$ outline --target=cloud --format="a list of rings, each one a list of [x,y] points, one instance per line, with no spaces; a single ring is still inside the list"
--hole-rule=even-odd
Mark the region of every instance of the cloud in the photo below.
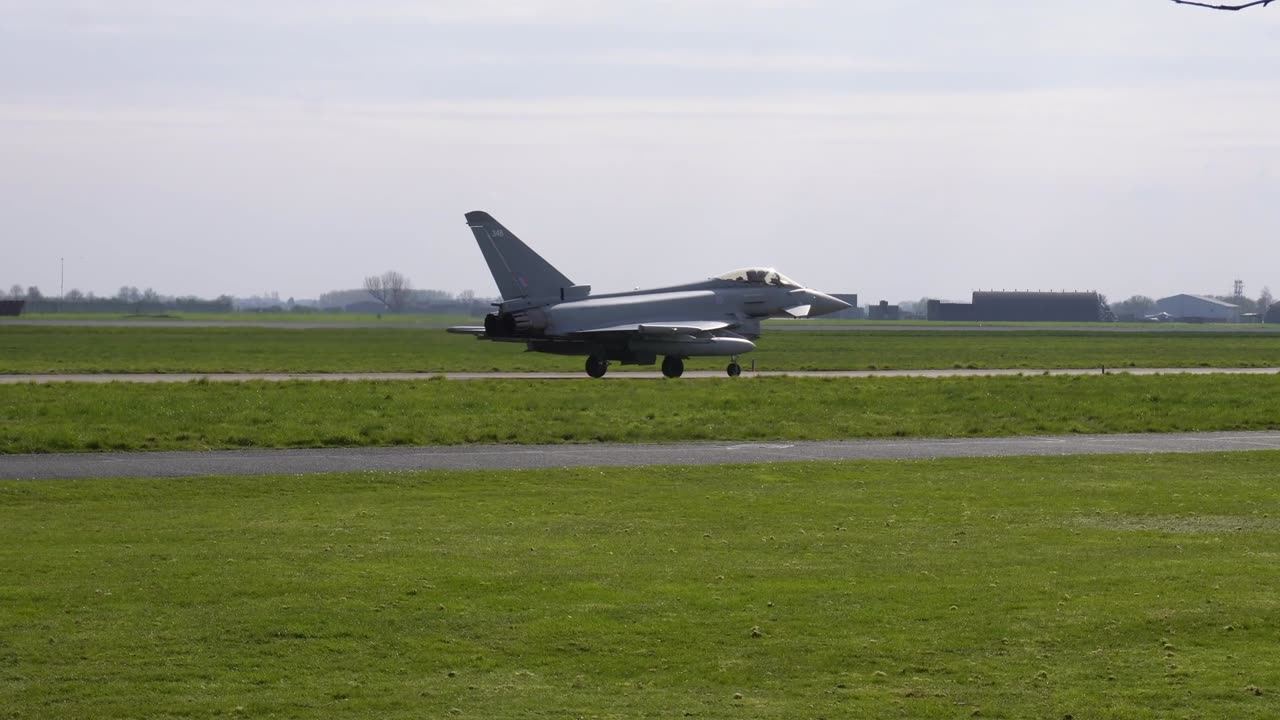
[[[552,51],[535,53],[493,50],[468,52],[458,59],[462,65],[526,65],[530,62],[561,65],[600,64],[618,67],[690,70],[724,70],[754,72],[811,73],[886,72],[920,69],[918,65],[875,58],[833,54],[770,51],[750,52],[731,50],[714,51],[703,49],[607,49],[590,51]]]
[[[277,0],[269,3],[203,0],[8,0],[0,26],[0,98],[163,104],[176,101],[211,104],[237,99],[379,102],[388,100],[587,97],[706,98],[897,92],[983,92],[1017,90],[1178,87],[1187,82],[1267,79],[1280,50],[1262,24],[1225,24],[1162,7],[1080,5],[1067,14],[1054,7],[983,0],[957,5],[742,2],[699,0],[671,2],[544,0],[516,3],[481,0],[406,1]]]
[[[5,0],[0,7],[6,15],[6,26],[55,27],[71,30],[94,30],[108,25],[121,31],[132,28],[141,32],[172,24],[215,21],[243,24],[334,25],[357,23],[417,22],[472,24],[547,24],[580,25],[614,21],[647,12],[670,18],[711,20],[724,13],[797,7],[794,3],[765,0],[695,0],[658,4],[633,0],[524,0],[517,2],[498,0],[274,0],[265,3],[248,0],[75,0]]]
[[[457,213],[481,206],[508,213],[560,257],[585,258],[600,224],[619,223],[615,267],[590,267],[601,282],[620,286],[644,263],[685,280],[686,264],[715,272],[724,261],[778,263],[806,281],[893,299],[937,292],[962,297],[975,285],[1059,282],[1026,277],[1038,257],[1044,279],[1066,273],[1054,247],[1085,247],[1070,285],[1098,284],[1087,273],[1123,275],[1099,257],[1194,257],[1195,266],[1239,261],[1275,267],[1275,213],[1270,210],[1280,169],[1280,104],[1271,75],[1280,49],[1273,36],[1280,12],[1237,14],[1188,11],[1165,2],[1046,4],[1000,1],[843,3],[739,2],[408,1],[0,0],[0,232],[24,239],[17,266],[56,267],[36,255],[81,238],[92,267],[120,266],[110,285],[153,283],[122,274],[156,256],[189,261],[192,291],[223,292],[231,278],[261,292],[278,268],[244,269],[237,257],[267,246],[312,259],[286,296],[336,287],[370,253],[422,253],[421,264],[449,283],[489,284]],[[974,257],[1023,258],[1014,276],[1007,262],[962,267],[961,245]],[[1204,259],[1192,248],[1237,239],[1241,247]],[[225,247],[226,266],[216,270],[200,247]],[[1157,286],[1117,287],[1156,295]],[[822,252],[805,252],[804,242],[822,242]],[[652,260],[677,255],[679,266]]]

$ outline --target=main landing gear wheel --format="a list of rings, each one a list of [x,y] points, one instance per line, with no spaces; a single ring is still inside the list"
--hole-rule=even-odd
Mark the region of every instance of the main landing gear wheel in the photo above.
[[[670,356],[666,356],[663,361],[662,366],[662,372],[665,377],[670,378],[677,378],[682,375],[684,368],[683,361],[680,357]]]
[[[586,361],[586,371],[589,376],[593,378],[600,378],[604,376],[607,370],[608,362],[606,358],[598,356],[589,356]]]
[[[736,362],[731,362],[727,367],[727,373],[729,377],[737,377],[741,375],[742,370],[741,366]]]

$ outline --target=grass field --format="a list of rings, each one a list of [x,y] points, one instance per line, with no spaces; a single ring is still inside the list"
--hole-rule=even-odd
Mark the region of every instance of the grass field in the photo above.
[[[526,353],[520,344],[483,342],[434,329],[344,328],[299,329],[242,327],[226,328],[0,326],[0,373],[95,372],[188,372],[523,371],[582,371],[583,358]],[[918,331],[794,331],[767,331],[755,351],[742,359],[762,370],[840,370],[958,368],[1203,367],[1255,367],[1280,365],[1280,333],[1181,333]],[[724,359],[694,358],[686,365],[691,369],[723,369]],[[611,373],[636,368],[613,365]]]
[[[1230,455],[1057,458],[612,470],[0,483],[0,717],[549,718],[707,717],[766,718],[1273,718],[1280,714],[1279,604],[1274,589],[1280,525],[1274,452]]]
[[[1187,330],[1203,331],[1208,328],[1216,331],[1234,328],[1241,331],[1262,332],[1276,332],[1280,330],[1277,326],[1260,323],[1244,323],[1236,324],[1177,322],[1151,322],[1131,321],[1102,323],[1081,321],[935,321],[917,319],[886,321],[863,319],[851,319],[819,317],[815,318],[774,318],[765,320],[765,327],[781,324],[791,324],[817,326],[891,326],[941,329],[987,327],[1038,328],[1048,330],[1078,329],[1084,327],[1136,329],[1152,332]]]
[[[878,378],[863,380],[798,378],[639,382],[555,381],[399,381],[239,383],[0,385],[0,453],[72,451],[407,445],[480,443],[651,442],[702,440],[783,440],[894,437],[1008,436],[1034,434],[1280,429],[1275,400],[1280,394],[1280,376],[1162,376],[1092,375],[973,378]]]

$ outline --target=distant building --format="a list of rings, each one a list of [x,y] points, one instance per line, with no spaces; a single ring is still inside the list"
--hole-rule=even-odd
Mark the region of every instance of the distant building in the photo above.
[[[0,300],[0,316],[17,316],[21,314],[25,304],[25,300]]]
[[[1186,322],[1214,322],[1235,323],[1240,321],[1240,307],[1234,304],[1208,297],[1186,294],[1181,294],[1156,300],[1157,311],[1169,314],[1174,320]]]
[[[896,321],[901,319],[900,307],[897,305],[889,305],[887,301],[881,300],[878,305],[872,305],[867,307],[868,319],[872,320],[891,321]]]
[[[927,307],[927,319],[939,321],[1030,321],[1053,322],[1111,322],[1114,317],[1104,299],[1097,292],[992,292],[981,291],[972,293],[972,303],[952,303],[930,300]]]

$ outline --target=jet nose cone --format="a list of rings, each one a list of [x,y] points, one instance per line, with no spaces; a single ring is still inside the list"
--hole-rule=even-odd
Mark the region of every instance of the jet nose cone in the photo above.
[[[810,291],[811,297],[810,310],[807,317],[815,317],[832,313],[851,307],[850,304],[837,298],[831,296],[817,291]]]

